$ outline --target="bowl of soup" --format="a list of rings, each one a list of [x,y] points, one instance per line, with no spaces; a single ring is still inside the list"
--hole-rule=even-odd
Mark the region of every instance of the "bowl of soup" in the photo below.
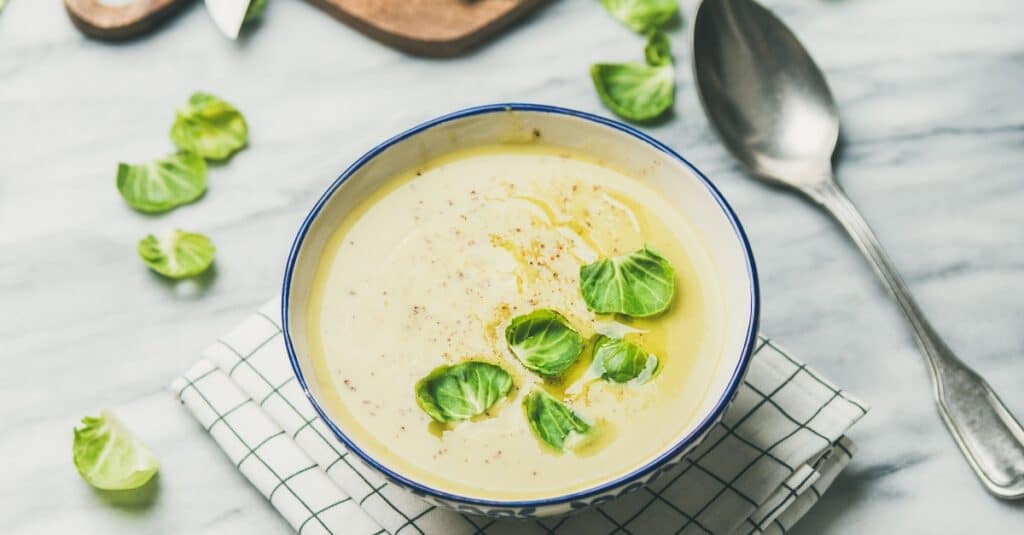
[[[709,179],[672,149],[628,125],[579,111],[535,104],[501,104],[472,108],[431,120],[385,141],[354,162],[328,188],[301,225],[286,266],[282,313],[287,351],[298,380],[320,416],[345,447],[388,480],[438,505],[484,514],[532,517],[560,514],[605,501],[641,487],[683,459],[721,417],[745,374],[757,331],[759,303],[756,270],[749,244],[735,213]]]

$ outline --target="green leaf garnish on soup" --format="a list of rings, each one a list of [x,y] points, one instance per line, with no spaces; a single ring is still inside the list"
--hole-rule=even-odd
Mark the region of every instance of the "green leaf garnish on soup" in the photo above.
[[[667,22],[674,16],[678,9],[678,0],[602,0],[602,4],[611,15],[636,32],[642,33],[655,28]]]
[[[593,367],[603,379],[618,383],[634,382],[640,384],[647,382],[657,370],[659,362],[656,356],[646,352],[637,345],[622,339],[611,338],[603,335],[597,335],[594,340],[593,355]]]
[[[648,65],[653,66],[671,65],[672,60],[669,40],[665,33],[658,31],[653,31],[648,35],[648,39],[644,49],[645,59]]]
[[[645,246],[638,251],[625,255],[602,259],[580,268],[580,286],[582,295],[589,310],[601,314],[617,313],[635,317],[649,317],[669,309],[675,290],[674,269],[667,260],[651,248]]]
[[[198,275],[207,269],[213,261],[217,249],[205,235],[176,230],[160,240],[153,235],[148,235],[138,243],[137,250],[140,256],[149,268],[164,276],[174,279],[178,279]]]
[[[431,418],[442,423],[465,420],[484,413],[507,395],[513,384],[510,374],[498,365],[480,361],[471,360],[459,364],[440,366],[416,383],[415,390],[417,403]]]
[[[246,145],[248,140],[248,128],[245,120],[241,113],[231,105],[215,96],[204,93],[195,93],[190,98],[187,104],[177,111],[176,118],[170,132],[171,139],[179,148],[193,152],[207,159],[220,160],[229,156]]]
[[[150,480],[157,471],[159,463],[147,447],[132,435],[130,431],[108,411],[104,411],[97,417],[84,417],[81,422],[81,426],[74,429],[73,452],[74,463],[82,478],[91,485],[97,488],[107,490],[130,490],[140,487]]]
[[[117,172],[116,185],[122,197],[132,208],[145,213],[156,213],[165,212],[198,199],[206,191],[206,164],[203,158],[192,152],[182,151],[151,162],[140,164],[119,163]]]
[[[509,348],[525,367],[543,376],[554,377],[561,375],[577,361],[584,347],[583,337],[571,326],[566,318],[556,311],[549,309],[539,309],[528,314],[513,318],[505,332],[506,340]]]
[[[525,413],[531,429],[540,440],[557,451],[564,451],[567,439],[573,434],[581,435],[589,431],[591,426],[569,407],[542,390],[533,390],[524,400],[523,405]]]

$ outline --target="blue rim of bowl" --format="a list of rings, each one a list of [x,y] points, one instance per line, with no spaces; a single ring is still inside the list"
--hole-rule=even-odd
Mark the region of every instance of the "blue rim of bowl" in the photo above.
[[[500,103],[467,108],[424,122],[383,142],[367,152],[347,168],[330,186],[317,202],[301,224],[289,254],[285,270],[281,300],[282,330],[290,363],[301,388],[319,416],[348,450],[358,455],[365,463],[403,485],[439,499],[475,506],[507,508],[535,508],[563,504],[593,496],[622,487],[654,471],[672,458],[698,442],[722,416],[743,378],[752,355],[759,322],[759,288],[757,271],[750,243],[737,216],[720,192],[704,174],[686,159],[667,146],[646,134],[626,124],[582,111],[548,105],[525,103]],[[439,125],[464,118],[491,113],[509,111],[551,113],[582,119],[629,134],[681,163],[697,175],[727,217],[744,249],[751,292],[750,316],[743,348],[738,362],[727,387],[715,406],[695,428],[658,456],[627,474],[585,490],[553,497],[531,500],[491,500],[468,497],[439,490],[404,476],[378,462],[354,443],[329,417],[310,391],[300,367],[289,331],[289,303],[292,275],[302,243],[310,227],[324,206],[345,181],[367,163],[395,144]]]

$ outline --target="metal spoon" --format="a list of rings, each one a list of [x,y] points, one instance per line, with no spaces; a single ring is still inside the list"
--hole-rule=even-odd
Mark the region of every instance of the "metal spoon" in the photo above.
[[[839,121],[833,97],[820,70],[793,34],[770,12],[751,0],[704,0],[699,6],[693,21],[692,42],[694,76],[699,95],[709,120],[730,152],[755,175],[770,182],[795,188],[831,213],[855,241],[907,317],[926,357],[940,414],[968,462],[989,491],[1002,498],[1024,498],[1024,430],[982,377],[960,361],[929,324],[870,228],[833,179],[831,158],[838,140]]]

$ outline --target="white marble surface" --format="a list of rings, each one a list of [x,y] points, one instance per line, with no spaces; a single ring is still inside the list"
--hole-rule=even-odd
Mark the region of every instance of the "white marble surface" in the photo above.
[[[146,40],[114,45],[88,40],[75,31],[56,0],[13,0],[0,15],[0,404],[0,527],[7,533],[282,533],[288,528],[166,391],[169,381],[193,362],[200,349],[277,291],[287,247],[302,216],[329,181],[361,152],[392,133],[439,114],[470,105],[510,100],[543,102],[603,113],[586,76],[590,62],[639,58],[642,40],[609,19],[594,0],[558,0],[496,42],[460,60],[417,60],[375,44],[301,1],[271,0],[264,25],[235,44],[220,36],[198,2]],[[1011,408],[1024,415],[1024,302],[1024,105],[1024,13],[1017,0],[772,0],[767,2],[797,31],[825,69],[841,108],[846,143],[837,175],[875,227],[934,322],[965,360],[986,374]],[[799,533],[1021,533],[1024,507],[994,500],[976,483],[933,410],[925,369],[900,318],[850,244],[824,216],[797,197],[755,183],[740,172],[711,134],[691,87],[685,27],[672,33],[680,81],[675,119],[647,130],[681,151],[715,180],[739,213],[753,241],[762,277],[764,331],[872,405],[874,410],[852,433],[861,450],[837,484],[798,528]],[[209,193],[202,201],[162,217],[145,217],[126,208],[113,186],[117,160],[143,160],[171,150],[166,134],[176,106],[199,88],[223,95],[243,109],[251,125],[252,146],[224,167],[211,168]],[[70,459],[71,428],[82,414],[113,407],[153,448],[163,463],[156,500],[144,508],[112,504],[78,480]],[[219,245],[216,273],[202,288],[173,287],[146,271],[135,256],[134,244],[145,233],[175,226],[204,231]]]

